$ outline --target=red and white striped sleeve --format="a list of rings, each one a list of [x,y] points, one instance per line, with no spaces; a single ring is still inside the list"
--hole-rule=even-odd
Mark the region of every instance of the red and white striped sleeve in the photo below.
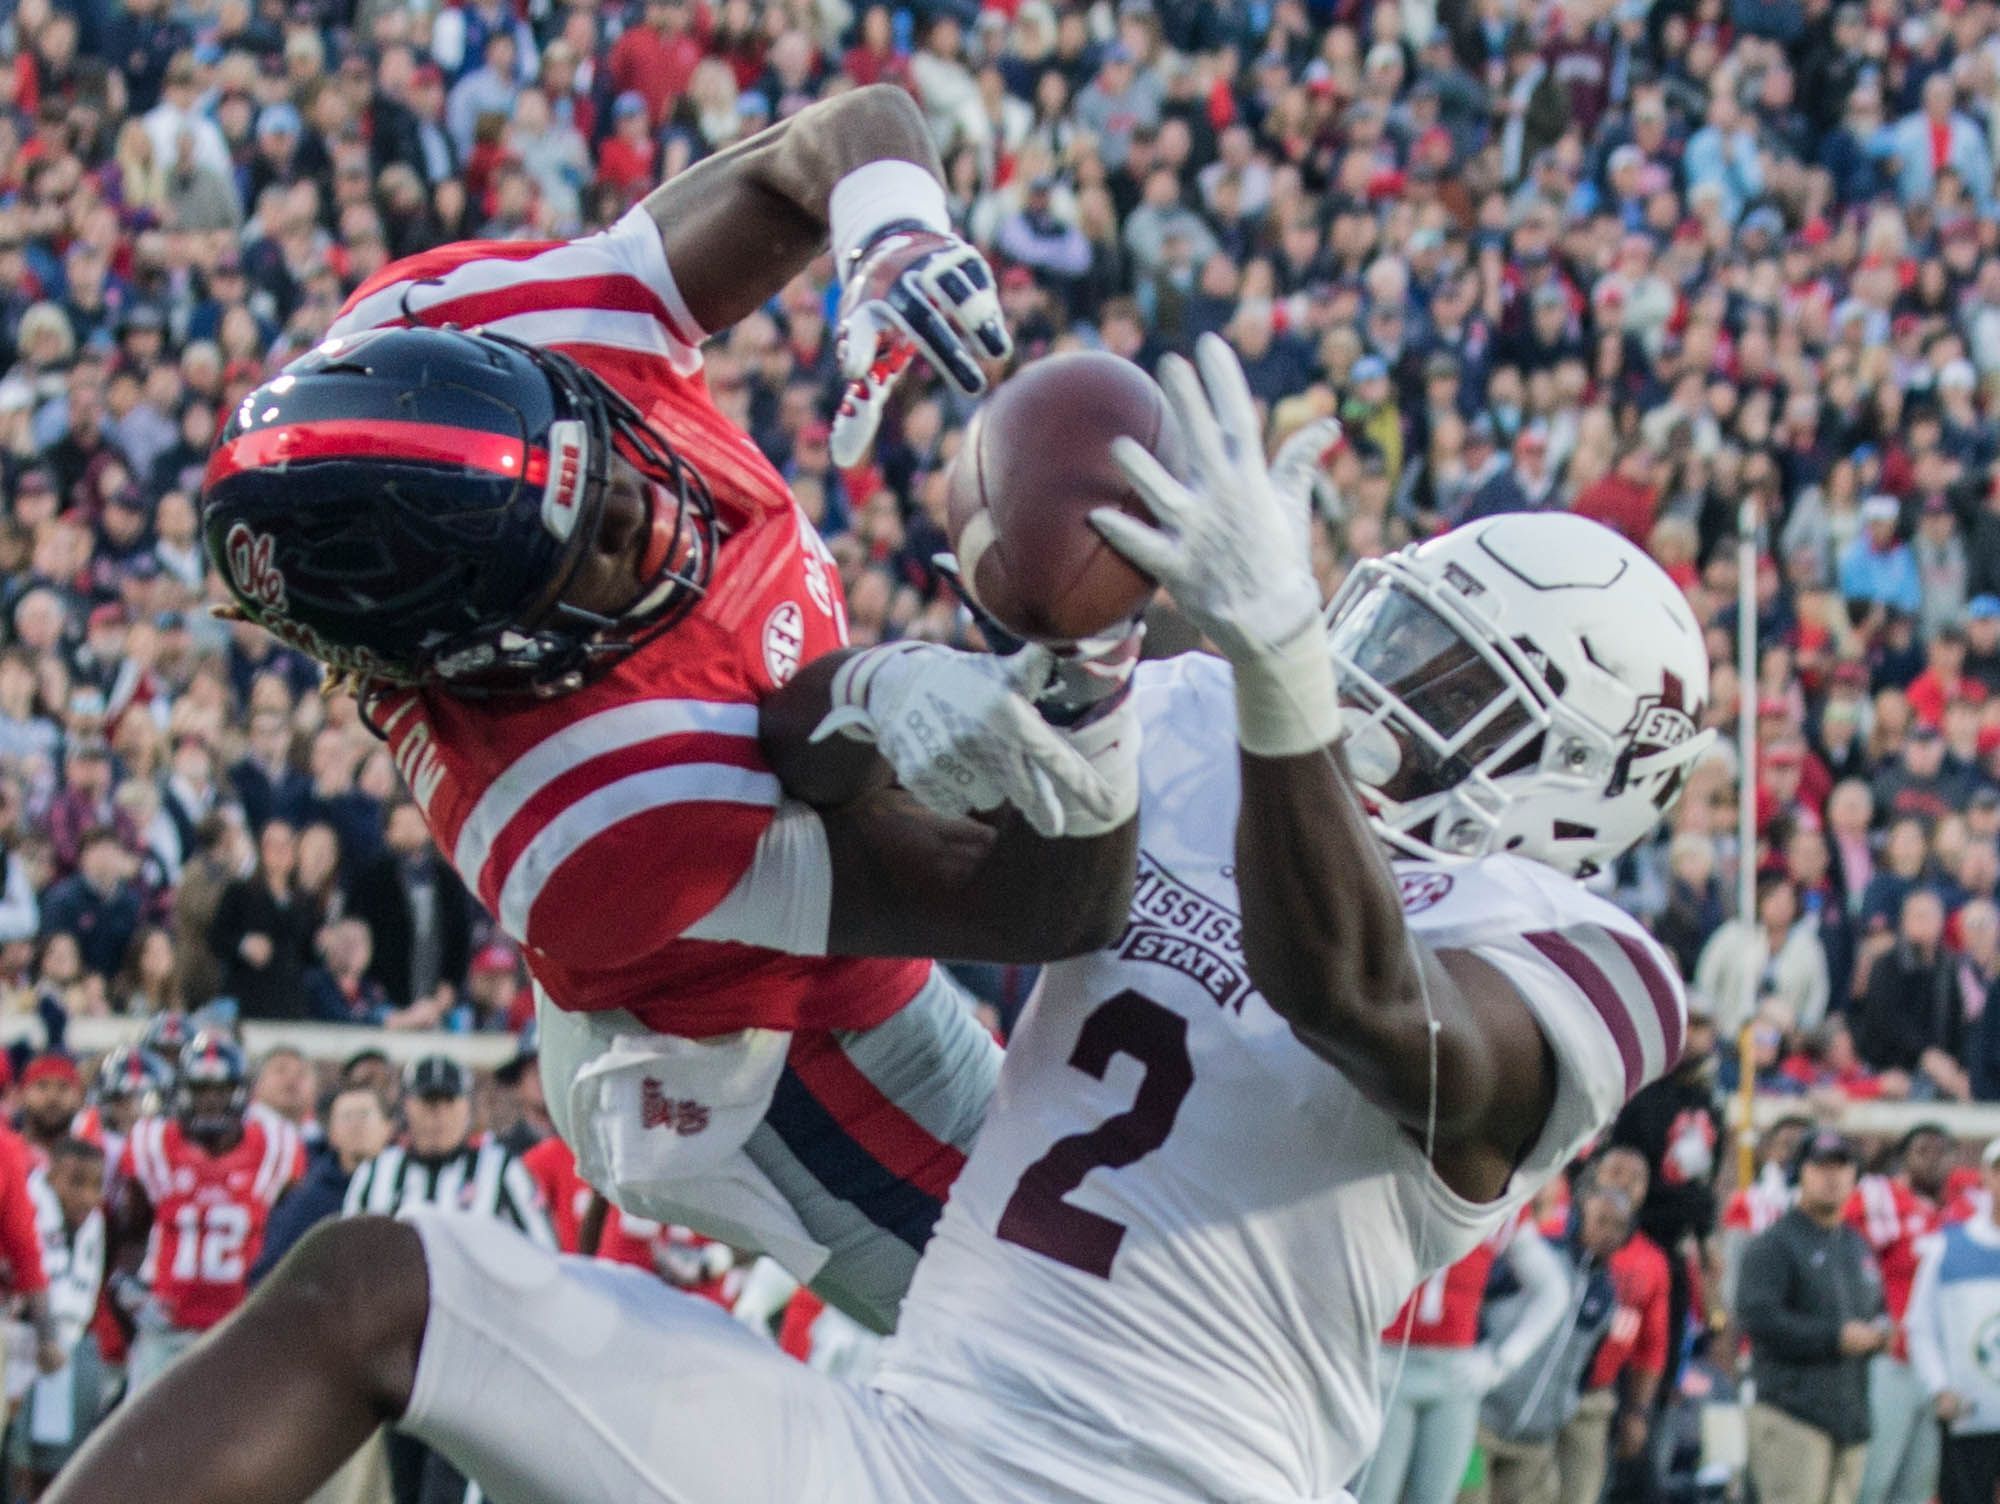
[[[566,966],[595,970],[630,964],[680,936],[721,902],[750,868],[780,802],[780,786],[759,753],[755,704],[649,697],[611,706],[566,724],[518,753],[484,789],[452,831],[439,833],[457,870],[511,937]],[[401,730],[393,713],[385,725],[393,747]]]
[[[330,326],[329,337],[351,336],[375,328],[411,325],[481,327],[531,345],[618,352],[662,358],[684,377],[701,368],[700,346],[706,335],[688,308],[668,265],[658,227],[642,208],[635,208],[606,231],[570,242],[461,242],[394,262],[359,287]]]
[[[1510,979],[1537,1020],[1558,1064],[1556,1101],[1547,1128],[1524,1168],[1554,1169],[1567,1162],[1577,1144],[1599,1132],[1643,1085],[1666,1074],[1679,1060],[1686,1027],[1686,996],[1671,959],[1636,923],[1592,899],[1543,925],[1529,924],[1516,933],[1469,946]]]
[[[126,1139],[119,1168],[121,1176],[137,1183],[150,1202],[157,1207],[168,1195],[173,1179],[165,1152],[164,1131],[167,1118],[155,1115],[143,1118],[134,1124]]]
[[[262,1139],[257,1170],[252,1185],[252,1195],[267,1206],[274,1205],[286,1189],[304,1174],[305,1158],[303,1140],[295,1125],[273,1112],[250,1118],[250,1126]]]

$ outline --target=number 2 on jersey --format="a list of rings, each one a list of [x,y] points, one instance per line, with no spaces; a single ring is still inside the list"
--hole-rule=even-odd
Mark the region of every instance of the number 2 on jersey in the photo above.
[[[250,1231],[250,1213],[245,1207],[234,1203],[214,1203],[204,1207],[191,1202],[180,1206],[175,1222],[176,1242],[172,1273],[175,1279],[184,1283],[231,1284],[244,1278],[246,1270],[244,1247]]]
[[[1068,1064],[1101,1081],[1115,1055],[1127,1054],[1145,1069],[1132,1106],[1091,1130],[1059,1139],[1042,1158],[1025,1171],[999,1219],[996,1236],[1088,1274],[1107,1279],[1127,1228],[1121,1223],[1066,1201],[1091,1170],[1125,1168],[1160,1147],[1170,1133],[1193,1080],[1185,1017],[1130,989],[1111,998],[1086,1018]]]

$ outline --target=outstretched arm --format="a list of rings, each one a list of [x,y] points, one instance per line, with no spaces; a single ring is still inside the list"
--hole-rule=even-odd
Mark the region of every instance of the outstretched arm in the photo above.
[[[1190,443],[1196,480],[1184,487],[1141,449],[1121,441],[1117,456],[1162,526],[1157,529],[1105,510],[1092,519],[1112,544],[1164,584],[1231,662],[1235,674],[1242,789],[1235,850],[1246,965],[1259,990],[1308,1047],[1326,1058],[1429,1149],[1444,1183],[1476,1201],[1496,1197],[1549,1112],[1555,1087],[1551,1056],[1532,1014],[1509,980],[1469,952],[1432,952],[1406,929],[1397,883],[1337,749],[1340,709],[1316,589],[1298,544],[1295,505],[1267,471],[1255,406],[1234,357],[1219,339],[1203,337],[1200,372],[1173,356],[1162,367],[1162,382]]]
[[[688,168],[652,193],[643,205],[659,226],[669,265],[690,311],[706,332],[724,329],[764,304],[829,246],[832,190],[851,172],[879,160],[908,163],[941,182],[941,166],[921,112],[906,91],[886,84],[853,90],[821,102]]]
[[[679,293],[703,331],[716,332],[761,306],[831,244],[843,290],[836,343],[847,390],[833,421],[832,450],[837,465],[857,464],[872,438],[893,386],[917,354],[969,397],[987,385],[983,361],[1003,361],[1011,351],[993,274],[978,251],[952,233],[938,160],[922,115],[906,92],[878,84],[823,101],[674,177],[646,200]]]

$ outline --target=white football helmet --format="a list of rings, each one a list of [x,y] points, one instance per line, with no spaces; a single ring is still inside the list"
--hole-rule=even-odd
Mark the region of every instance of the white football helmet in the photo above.
[[[1715,733],[1700,729],[1710,668],[1703,636],[1680,590],[1650,557],[1613,530],[1569,513],[1505,514],[1476,522],[1388,557],[1358,564],[1328,607],[1329,631],[1346,714],[1346,752],[1385,841],[1411,855],[1437,860],[1512,851],[1581,877],[1595,873],[1649,833],[1668,810]]]

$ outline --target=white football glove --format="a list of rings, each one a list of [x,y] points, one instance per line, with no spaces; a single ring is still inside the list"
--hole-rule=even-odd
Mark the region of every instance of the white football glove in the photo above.
[[[874,743],[902,786],[932,812],[954,819],[1012,804],[1044,838],[1061,838],[1077,825],[1097,829],[1118,808],[1118,795],[1083,755],[1040,717],[1021,691],[1029,685],[1038,690],[1050,676],[1046,649],[1028,648],[1008,660],[919,642],[900,642],[860,652],[839,667],[832,683],[833,710],[812,733],[815,742],[837,733]]]
[[[1220,337],[1206,334],[1196,345],[1201,377],[1186,360],[1169,354],[1160,364],[1159,378],[1188,443],[1192,479],[1184,486],[1142,445],[1127,437],[1115,440],[1112,453],[1157,520],[1156,527],[1106,507],[1095,510],[1091,520],[1105,538],[1135,566],[1165,583],[1179,606],[1233,663],[1263,657],[1317,622],[1321,601],[1303,547],[1303,499],[1285,496],[1266,464],[1255,403],[1233,351]]]
[[[987,383],[978,356],[1005,360],[1011,349],[993,273],[978,249],[957,237],[909,224],[888,226],[855,254],[855,266],[844,268],[837,334],[838,361],[848,384],[832,424],[830,454],[841,469],[859,463],[868,450],[896,381],[919,353],[967,397],[981,394]]]
[[[1300,554],[1311,565],[1311,524],[1315,517],[1327,514],[1320,502],[1320,492],[1325,481],[1324,458],[1342,438],[1343,428],[1337,419],[1329,417],[1313,421],[1296,430],[1279,448],[1270,465],[1271,481],[1290,511]]]
[[[1299,458],[1313,440],[1302,440],[1285,467],[1295,494],[1288,495],[1265,462],[1257,409],[1239,364],[1227,343],[1211,333],[1196,344],[1200,375],[1185,359],[1170,355],[1161,362],[1160,381],[1187,441],[1192,479],[1183,485],[1145,447],[1126,437],[1114,441],[1113,455],[1158,522],[1153,526],[1107,507],[1094,510],[1091,520],[1107,541],[1140,570],[1164,582],[1178,605],[1237,669],[1240,738],[1250,750],[1271,756],[1297,755],[1324,745],[1339,733],[1331,664],[1320,626],[1320,590],[1311,572],[1301,480],[1310,474]]]

